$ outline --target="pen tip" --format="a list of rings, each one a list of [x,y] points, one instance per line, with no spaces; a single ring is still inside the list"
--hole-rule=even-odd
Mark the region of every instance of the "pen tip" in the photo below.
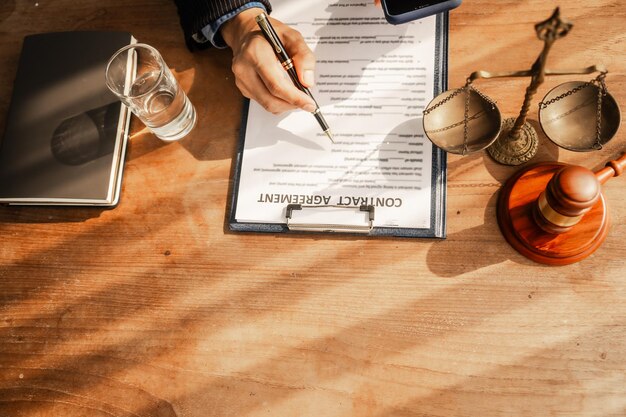
[[[332,143],[334,143],[334,138],[332,132],[330,130],[326,130],[325,132]]]

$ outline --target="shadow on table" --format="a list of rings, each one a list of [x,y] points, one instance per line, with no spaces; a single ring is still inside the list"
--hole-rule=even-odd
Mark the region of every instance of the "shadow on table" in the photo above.
[[[469,228],[455,233],[449,234],[445,240],[434,242],[429,249],[427,256],[427,263],[431,272],[441,277],[454,277],[483,268],[498,264],[509,259],[511,249],[500,234],[495,218],[495,211],[487,207],[485,214],[485,219],[482,225]],[[489,207],[495,206],[497,198],[497,192],[489,200]],[[454,213],[449,212],[448,215],[463,215],[459,212]]]
[[[496,209],[500,186],[489,199],[484,212],[483,224],[454,233],[448,235],[446,240],[434,242],[429,250],[427,260],[430,270],[437,275],[445,277],[454,277],[460,275],[509,260],[525,265],[547,266],[533,262],[516,252],[506,241],[500,231],[497,221]],[[509,178],[521,169],[541,161],[552,160],[555,151],[558,156],[558,148],[553,145],[543,146],[540,142],[538,154],[530,161],[522,165],[514,167],[499,165],[488,159],[491,157],[485,151],[462,158],[449,165],[449,171],[453,171],[456,176],[462,175],[464,165],[471,166],[473,162],[482,157],[487,169],[497,182],[504,185]],[[447,216],[463,216],[461,212],[448,207]]]
[[[16,1],[14,0],[3,0],[0,4],[0,23],[4,21],[15,11]]]
[[[62,415],[78,415],[86,408],[105,410],[98,415],[127,415],[173,417],[187,406],[211,410],[214,415],[247,415],[271,409],[301,395],[320,395],[343,378],[360,378],[368,383],[347,391],[327,392],[353,400],[354,407],[373,407],[355,415],[415,415],[415,406],[425,406],[434,393],[457,401],[472,388],[497,393],[503,378],[543,388],[561,389],[576,382],[569,374],[548,378],[548,373],[572,367],[556,342],[543,350],[524,348],[494,357],[474,351],[483,342],[463,342],[463,334],[480,334],[494,317],[522,314],[537,301],[548,302],[571,289],[566,285],[547,287],[531,297],[532,284],[521,284],[515,291],[501,291],[497,302],[485,304],[502,277],[485,275],[469,297],[464,282],[421,288],[419,272],[415,272],[415,296],[371,314],[348,308],[348,318],[341,318],[341,303],[355,302],[368,293],[367,303],[386,302],[387,294],[372,292],[376,270],[357,265],[350,275],[336,276],[325,266],[338,264],[355,253],[350,245],[319,259],[306,260],[283,272],[270,269],[276,259],[294,254],[278,250],[265,254],[260,264],[243,262],[232,255],[198,251],[156,254],[142,249],[141,256],[125,247],[129,236],[140,234],[146,225],[129,223],[127,234],[109,234],[104,245],[98,229],[71,242],[73,250],[66,251],[68,263],[88,257],[74,267],[64,267],[64,277],[47,278],[39,259],[54,258],[69,242],[56,242],[52,247],[28,255],[17,264],[3,267],[1,273],[11,291],[0,295],[1,322],[0,331],[0,399],[24,415],[41,410],[49,403]],[[400,356],[432,354],[432,346],[448,343],[449,352],[471,348],[470,374],[446,372],[445,351],[426,369],[399,364]],[[424,371],[438,374],[425,395],[412,397],[389,413],[378,414],[387,405],[374,390],[404,389]],[[463,250],[462,240],[474,242],[485,237],[490,250],[504,249],[505,241],[488,225],[455,234],[454,239],[432,246],[445,249],[447,256]],[[429,267],[441,275],[452,276],[487,265],[479,262],[463,268],[469,255],[449,259],[450,270],[434,262],[429,253]],[[136,269],[126,271],[103,261],[109,250],[124,250]],[[299,326],[294,317],[311,319],[305,325],[321,327],[297,341],[287,340],[289,331]],[[532,372],[543,372],[545,378],[536,380],[518,374],[518,367],[533,362]],[[274,332],[276,340],[269,345],[251,336],[256,331]],[[582,327],[576,337],[599,341],[601,335]],[[105,280],[91,279],[84,268],[101,272]],[[35,278],[18,280],[17,275],[29,270],[38,273]],[[248,361],[247,353],[264,352],[257,360]],[[602,292],[590,292],[589,297],[599,301]],[[227,289],[223,294],[216,286],[228,282]],[[524,402],[524,396],[511,394],[515,401]],[[398,370],[397,379],[383,370]],[[218,267],[232,261],[232,270]],[[551,360],[553,356],[561,361],[559,369]],[[335,299],[335,292],[344,294],[345,300]],[[496,260],[506,260],[511,248]],[[190,278],[190,267],[200,279]],[[559,343],[574,343],[574,336]],[[249,282],[239,287],[236,283],[242,279]]]
[[[0,206],[0,224],[5,224],[12,223],[16,224],[25,223],[68,223],[83,222],[94,218],[98,218],[102,213],[115,208],[89,207],[67,207],[57,206],[53,207],[39,206]]]

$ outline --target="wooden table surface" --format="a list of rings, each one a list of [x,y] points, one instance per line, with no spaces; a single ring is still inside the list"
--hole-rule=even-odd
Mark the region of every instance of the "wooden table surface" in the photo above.
[[[230,51],[212,50],[191,53],[186,49],[173,2],[168,0],[0,1],[0,128],[3,132],[23,36],[37,32],[90,29],[124,29],[160,50],[196,105],[200,123],[190,136],[177,143],[161,143],[134,119],[120,205],[116,209],[0,207],[0,417],[45,416],[185,417],[230,416],[626,416],[626,177],[613,178],[603,187],[612,222],[607,240],[592,257],[568,266],[550,267],[534,263],[514,251],[503,238],[496,223],[495,205],[499,188],[518,168],[495,164],[485,152],[448,158],[447,240],[426,240],[322,235],[229,233],[227,223],[242,100],[230,71]],[[558,2],[541,0],[468,0],[450,15],[449,85],[457,88],[473,70],[505,71],[529,68],[542,48],[532,25],[549,17]],[[619,104],[626,104],[626,2],[622,0],[562,1],[562,15],[576,25],[567,37],[554,44],[547,67],[574,68],[603,63],[610,70],[606,83]],[[626,150],[623,128],[600,152],[576,153],[557,148],[540,133],[540,152],[531,162],[559,161],[597,170]],[[505,117],[518,114],[528,78],[477,81],[480,90],[496,99]],[[549,77],[539,90],[528,118],[537,127],[537,102],[551,88],[564,81],[591,77]]]

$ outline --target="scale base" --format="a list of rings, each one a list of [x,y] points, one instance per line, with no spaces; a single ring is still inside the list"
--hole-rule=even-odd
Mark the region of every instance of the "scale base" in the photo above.
[[[519,165],[528,161],[534,157],[537,152],[538,146],[538,136],[534,128],[526,121],[520,130],[518,139],[511,138],[509,134],[515,123],[516,118],[508,118],[503,121],[500,134],[494,143],[487,149],[490,156],[496,161],[502,164],[514,166]]]
[[[521,170],[508,180],[500,192],[497,205],[497,218],[500,229],[507,242],[521,254],[536,262],[549,265],[564,265],[578,262],[593,253],[604,241],[608,233],[609,222],[607,209],[604,197],[602,193],[597,203],[584,215],[580,221],[567,232],[559,234],[547,233],[537,225],[533,218],[533,212],[540,193],[545,190],[549,181],[555,173],[566,165],[559,163],[543,163]]]

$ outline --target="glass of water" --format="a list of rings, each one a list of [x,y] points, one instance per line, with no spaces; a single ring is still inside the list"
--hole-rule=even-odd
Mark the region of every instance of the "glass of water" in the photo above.
[[[165,141],[173,141],[181,139],[191,131],[196,123],[197,116],[193,106],[157,50],[149,45],[137,43],[125,47],[116,52],[108,62],[106,70],[106,83],[109,89],[159,138]]]

